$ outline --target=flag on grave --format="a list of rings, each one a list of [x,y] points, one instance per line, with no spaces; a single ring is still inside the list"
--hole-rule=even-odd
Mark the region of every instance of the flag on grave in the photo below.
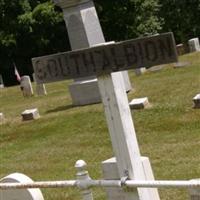
[[[17,81],[20,82],[21,80],[20,74],[19,73],[16,67],[15,63],[13,63],[14,67],[14,71]]]

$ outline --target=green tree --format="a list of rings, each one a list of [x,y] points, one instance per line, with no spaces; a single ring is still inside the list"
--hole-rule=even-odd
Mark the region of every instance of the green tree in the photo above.
[[[200,36],[200,1],[198,0],[168,0],[162,1],[160,0],[161,6],[162,4],[159,14],[163,19],[164,17],[163,31],[170,31],[174,32],[175,36],[177,42],[185,42],[189,39],[193,37],[197,37]]]
[[[161,20],[157,16],[159,9],[158,0],[111,0],[107,1],[97,0],[96,3],[98,11],[102,26],[104,30],[105,36],[107,40],[124,40],[124,39],[140,37],[140,36],[154,34],[161,30]]]
[[[18,68],[21,74],[27,74],[31,75],[33,71],[32,72],[31,58],[37,56],[45,55],[49,53],[52,53],[69,49],[69,44],[68,42],[66,30],[61,11],[54,7],[54,5],[49,1],[27,0],[0,0],[0,73],[7,73],[5,78],[12,79],[14,75],[13,70],[13,61],[15,61]]]

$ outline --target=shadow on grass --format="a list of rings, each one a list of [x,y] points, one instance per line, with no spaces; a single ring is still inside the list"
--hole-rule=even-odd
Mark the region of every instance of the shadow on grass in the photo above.
[[[68,110],[73,108],[77,107],[77,106],[70,104],[72,105],[61,106],[54,109],[48,110],[47,109],[46,113],[50,113],[62,111]]]

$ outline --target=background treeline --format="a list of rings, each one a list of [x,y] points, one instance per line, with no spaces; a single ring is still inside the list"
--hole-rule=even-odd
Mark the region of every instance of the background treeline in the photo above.
[[[13,63],[15,63],[20,74],[23,75],[31,75],[33,71],[30,58],[34,57],[58,52],[70,50],[65,24],[63,20],[62,12],[59,8],[54,6],[50,0],[0,0],[0,72],[3,76],[5,86],[12,85],[17,83],[14,73],[14,68]],[[157,33],[173,31],[177,43],[184,42],[191,38],[200,36],[200,0],[127,0],[94,0],[98,13],[105,37],[107,41],[113,40],[118,41]]]

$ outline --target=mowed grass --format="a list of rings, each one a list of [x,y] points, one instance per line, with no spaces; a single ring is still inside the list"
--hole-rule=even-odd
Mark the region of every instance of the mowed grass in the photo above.
[[[72,106],[68,86],[72,81],[61,82],[46,84],[48,95],[41,97],[24,98],[21,93],[19,86],[7,88],[0,90],[0,112],[3,112],[6,118],[6,123],[0,126],[0,178],[14,172],[20,172],[27,175],[36,181],[49,180],[54,180],[75,179],[76,171],[74,167],[75,162],[79,159],[84,159],[87,163],[90,176],[95,179],[102,179],[101,162],[113,156],[112,148],[102,104],[77,107]],[[200,178],[200,109],[193,109],[193,103],[192,99],[196,94],[200,92],[200,53],[194,53],[181,56],[179,61],[189,61],[190,65],[183,68],[175,69],[170,65],[166,65],[165,68],[157,72],[148,72],[141,76],[135,76],[134,71],[129,71],[131,81],[135,91],[128,94],[129,99],[137,97],[148,97],[152,107],[145,110],[132,111],[136,131],[142,156],[149,156],[156,180],[176,180],[184,180]],[[70,200],[81,199],[79,189],[74,189],[67,188],[63,189],[42,189],[45,200],[62,200],[66,199]],[[159,189],[161,200],[185,200],[189,198],[187,190],[179,189]],[[22,122],[20,113],[26,109],[35,108],[39,109],[41,118],[35,121]],[[101,189],[93,189],[96,200],[101,200],[105,199],[105,192]]]

